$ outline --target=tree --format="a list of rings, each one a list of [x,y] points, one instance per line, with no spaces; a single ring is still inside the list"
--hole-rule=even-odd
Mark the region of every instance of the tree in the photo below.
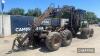
[[[0,16],[2,13],[3,12],[0,12]]]
[[[4,15],[8,15],[8,12],[3,12]],[[0,12],[0,15],[2,15],[2,12]]]
[[[42,13],[40,9],[38,8],[34,8],[36,9],[29,9],[27,13],[25,14],[28,16],[33,16],[37,17],[41,15]]]
[[[8,13],[8,14],[13,15],[24,15],[24,9],[18,8],[12,8]]]
[[[33,17],[34,16],[36,16],[37,17],[41,15],[42,13],[40,9],[39,8],[35,8],[34,11]]]
[[[87,19],[89,23],[95,23],[95,22],[97,19],[97,17],[94,12],[86,12],[86,19]]]
[[[100,22],[100,18],[97,18],[96,23]]]
[[[24,15],[29,16],[33,16],[34,12],[34,10],[33,9],[29,9],[27,13]]]

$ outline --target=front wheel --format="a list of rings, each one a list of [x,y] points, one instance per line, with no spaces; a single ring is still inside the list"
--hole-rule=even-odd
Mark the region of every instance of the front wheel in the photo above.
[[[68,30],[67,29],[61,32],[61,36],[63,37],[62,42],[62,46],[67,46],[71,44],[72,40],[72,33]]]
[[[56,32],[50,32],[47,37],[45,43],[46,43],[46,47],[51,51],[53,51],[58,50],[61,45],[62,39],[60,35],[60,33]]]
[[[81,31],[80,38],[83,39],[88,39],[90,36],[90,32],[89,28],[82,28]]]

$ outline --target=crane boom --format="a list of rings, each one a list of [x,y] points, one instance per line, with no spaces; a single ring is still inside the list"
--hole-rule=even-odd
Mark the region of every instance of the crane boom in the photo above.
[[[40,26],[43,20],[50,16],[50,14],[52,11],[53,10],[49,8],[49,9],[45,11],[42,15],[37,18],[33,24],[34,29],[39,26]]]
[[[22,43],[28,38],[32,39],[30,38],[33,37],[34,32],[36,28],[36,27],[40,26],[42,21],[51,15],[49,14],[52,13],[52,8],[48,8],[48,10],[47,10],[40,16],[36,19],[31,28],[31,29],[27,34],[22,40],[21,43]]]

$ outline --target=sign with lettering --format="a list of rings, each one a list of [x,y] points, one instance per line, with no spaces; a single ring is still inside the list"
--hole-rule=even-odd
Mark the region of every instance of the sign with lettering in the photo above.
[[[27,28],[15,28],[15,30],[16,32],[21,31],[22,31],[26,32],[30,30],[30,27],[25,27]]]
[[[25,32],[29,31],[31,26],[33,22],[33,20],[34,18],[30,16],[11,16],[11,32],[12,34],[18,32]]]

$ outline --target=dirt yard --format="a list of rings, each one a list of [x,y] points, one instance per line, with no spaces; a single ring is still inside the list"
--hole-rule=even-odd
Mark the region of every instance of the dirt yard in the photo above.
[[[92,27],[94,30],[94,36],[91,38],[87,39],[83,39],[73,38],[72,44],[71,45],[66,47],[62,47],[58,50],[53,52],[49,52],[44,49],[46,48],[39,48],[35,49],[31,50],[33,49],[28,49],[23,51],[15,52],[9,54],[8,50],[9,52],[11,50],[12,42],[14,38],[14,36],[2,38],[0,38],[0,56],[100,56],[100,27],[96,26],[89,26]],[[95,53],[77,53],[77,48],[95,48]]]

